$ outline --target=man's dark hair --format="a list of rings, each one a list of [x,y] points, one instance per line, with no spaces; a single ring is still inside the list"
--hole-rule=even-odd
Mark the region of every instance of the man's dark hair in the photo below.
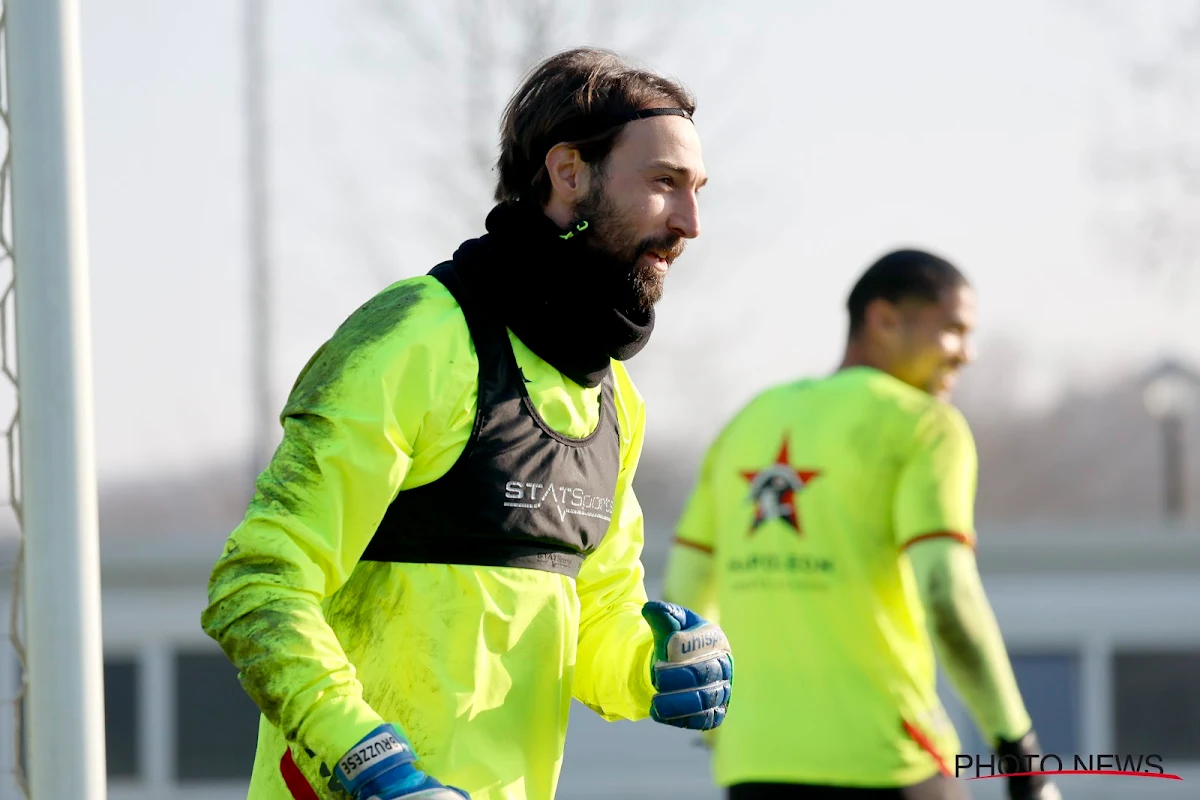
[[[533,68],[506,107],[501,124],[500,153],[497,164],[498,177],[495,195],[497,203],[532,199],[544,204],[550,198],[551,184],[545,168],[546,155],[556,144],[567,143],[578,149],[585,163],[601,170],[621,130],[636,112],[651,108],[679,108],[690,118],[697,104],[689,91],[681,84],[637,66],[610,51],[594,48],[577,48],[551,56]]]
[[[847,302],[850,320],[850,336],[857,334],[864,324],[867,306],[874,300],[883,299],[894,304],[907,300],[917,300],[932,303],[938,302],[946,291],[968,285],[967,279],[957,268],[944,259],[925,251],[905,249],[886,254],[869,267],[852,289]]]

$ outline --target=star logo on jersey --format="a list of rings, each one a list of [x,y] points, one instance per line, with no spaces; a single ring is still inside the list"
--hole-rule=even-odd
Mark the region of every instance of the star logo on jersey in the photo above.
[[[810,481],[821,474],[817,471],[796,469],[790,464],[787,439],[785,438],[774,463],[765,468],[755,471],[743,471],[742,476],[750,483],[748,499],[755,504],[755,515],[751,533],[770,520],[779,519],[788,524],[798,533],[802,531],[796,504],[796,495],[805,488]]]

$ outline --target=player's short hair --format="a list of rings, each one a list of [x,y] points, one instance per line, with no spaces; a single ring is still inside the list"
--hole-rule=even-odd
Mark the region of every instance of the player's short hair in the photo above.
[[[550,198],[551,184],[544,164],[547,153],[558,143],[567,143],[578,149],[585,162],[601,170],[622,128],[637,112],[652,108],[678,108],[689,119],[695,112],[696,102],[689,90],[679,83],[638,66],[608,50],[586,47],[568,50],[549,57],[533,68],[508,103],[500,125],[500,151],[497,163],[496,202],[535,200],[543,204]]]
[[[850,321],[850,336],[858,333],[864,324],[867,306],[874,300],[884,299],[892,303],[899,303],[905,300],[918,300],[936,304],[946,291],[969,285],[964,275],[953,265],[943,258],[921,250],[904,249],[891,252],[883,256],[868,268],[852,289],[847,302]]]

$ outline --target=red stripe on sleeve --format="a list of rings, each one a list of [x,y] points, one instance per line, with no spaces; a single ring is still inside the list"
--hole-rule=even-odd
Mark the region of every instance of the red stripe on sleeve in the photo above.
[[[689,541],[677,536],[674,540],[674,544],[692,548],[704,553],[711,555],[714,552],[712,547]]]
[[[952,531],[938,531],[919,535],[909,540],[904,546],[905,549],[916,543],[930,539],[941,538],[951,538],[974,549],[975,543],[973,538],[960,532]]]
[[[280,770],[285,784],[294,800],[320,800],[320,799],[294,761],[291,750],[287,749],[280,763]]]

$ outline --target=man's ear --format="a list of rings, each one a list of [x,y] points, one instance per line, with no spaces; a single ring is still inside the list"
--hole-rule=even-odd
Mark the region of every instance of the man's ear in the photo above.
[[[572,205],[580,198],[586,195],[588,188],[589,167],[580,155],[578,150],[564,143],[560,143],[551,148],[546,157],[545,164],[552,188],[552,193],[568,205]]]
[[[902,323],[900,307],[883,298],[876,298],[867,305],[864,316],[866,329],[884,337],[893,336],[899,329]]]

